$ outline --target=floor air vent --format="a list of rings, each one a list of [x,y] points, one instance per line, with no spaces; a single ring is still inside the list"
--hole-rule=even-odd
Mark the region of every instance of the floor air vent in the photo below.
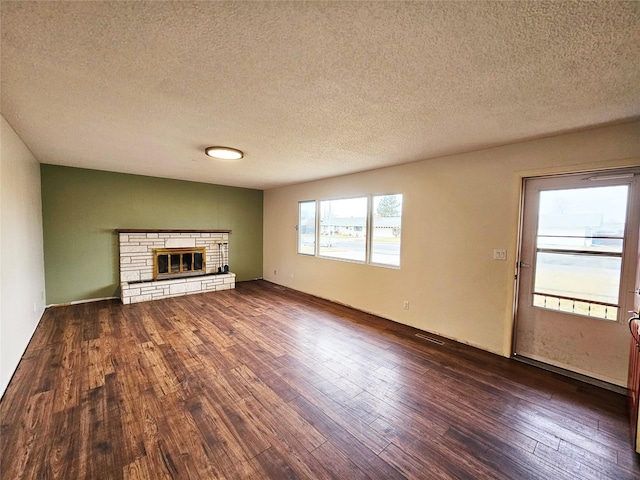
[[[446,343],[444,342],[439,340],[420,333],[416,333],[415,336],[420,338],[431,342],[439,345],[443,345]]]

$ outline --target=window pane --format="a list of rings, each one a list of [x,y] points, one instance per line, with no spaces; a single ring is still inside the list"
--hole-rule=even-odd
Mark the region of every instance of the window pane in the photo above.
[[[628,192],[628,185],[544,191],[540,192],[538,228],[538,247],[553,247],[561,246],[572,249],[585,249],[597,251],[609,251],[622,252],[622,242],[625,227]]]
[[[601,318],[609,320],[616,320],[618,313],[618,307],[598,304],[591,302],[575,300],[570,300],[550,295],[534,294],[534,298],[533,305],[538,307],[561,311],[569,313],[573,313]]]
[[[315,236],[316,214],[316,201],[308,201],[306,202],[299,202],[298,240],[298,253],[310,255],[315,255]]]
[[[394,194],[396,195],[373,196],[372,231],[372,243],[371,262],[379,264],[398,266],[400,265],[401,227],[402,213],[402,194]]]
[[[360,198],[320,201],[320,216],[319,255],[329,257],[366,262],[367,220],[367,197]]]
[[[617,305],[620,281],[621,257],[611,257],[568,254],[544,253],[540,252],[537,256],[536,266],[535,287],[535,293],[547,294],[584,300],[590,300]]]

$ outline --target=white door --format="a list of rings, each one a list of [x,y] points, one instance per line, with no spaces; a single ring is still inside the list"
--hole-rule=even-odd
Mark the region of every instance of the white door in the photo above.
[[[524,187],[524,206],[518,274],[518,294],[514,348],[515,354],[621,386],[626,386],[629,348],[628,311],[633,308],[636,273],[638,266],[638,228],[640,220],[640,168],[604,173],[600,172],[563,176],[526,179]]]

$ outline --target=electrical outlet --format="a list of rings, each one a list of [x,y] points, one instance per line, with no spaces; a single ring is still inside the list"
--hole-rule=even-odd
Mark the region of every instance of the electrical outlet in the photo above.
[[[494,260],[498,260],[505,261],[507,257],[507,254],[505,249],[494,249],[493,254],[493,258]]]
[[[403,307],[405,310],[409,310],[409,301],[407,300],[406,299],[403,303]]]

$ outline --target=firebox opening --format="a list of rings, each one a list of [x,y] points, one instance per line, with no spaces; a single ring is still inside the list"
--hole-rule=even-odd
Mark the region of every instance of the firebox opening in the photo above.
[[[201,275],[206,273],[206,247],[195,247],[193,248],[180,248],[154,249],[154,280],[173,278],[177,278],[186,276]]]

